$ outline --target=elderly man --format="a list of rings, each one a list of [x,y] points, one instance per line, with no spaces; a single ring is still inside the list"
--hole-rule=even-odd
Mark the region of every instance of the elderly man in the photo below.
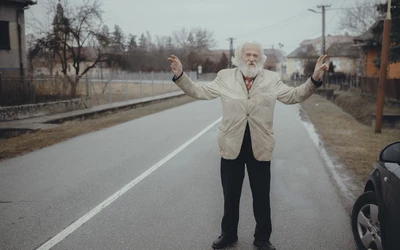
[[[270,236],[272,231],[271,220],[270,198],[271,160],[275,143],[273,135],[273,120],[274,108],[276,99],[285,104],[293,104],[301,102],[311,96],[322,83],[321,79],[328,66],[323,62],[327,55],[322,55],[317,61],[313,75],[303,85],[296,87],[289,87],[281,81],[278,73],[262,69],[266,59],[261,44],[254,42],[247,42],[237,48],[231,62],[238,68],[221,70],[213,81],[205,85],[201,85],[194,82],[183,72],[182,64],[176,56],[172,55],[168,59],[171,63],[171,69],[174,74],[173,81],[188,95],[197,99],[212,99],[220,97],[223,109],[223,118],[219,129],[218,140],[221,157],[220,169],[224,200],[224,212],[221,225],[221,235],[213,242],[212,247],[217,250],[234,244],[238,240],[237,231],[239,219],[239,204],[246,165],[253,198],[253,210],[256,222],[253,244],[260,249],[272,250],[276,248],[270,242]]]

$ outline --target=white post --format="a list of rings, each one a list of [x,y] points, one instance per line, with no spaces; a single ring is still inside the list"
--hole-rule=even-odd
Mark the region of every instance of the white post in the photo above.
[[[141,74],[141,70],[139,73],[139,78],[140,92],[140,98],[142,95],[142,88],[141,77],[142,79]]]
[[[152,96],[154,96],[154,71],[151,72],[152,78]]]
[[[111,82],[112,76],[110,72],[109,75],[109,103],[112,103],[112,95]]]
[[[162,71],[160,75],[161,79],[162,89],[162,93],[164,93],[164,86],[163,81],[164,71]]]
[[[89,78],[89,95],[90,99],[89,97],[90,103],[90,107],[92,107],[92,87],[93,89],[92,80],[92,75],[90,75]]]

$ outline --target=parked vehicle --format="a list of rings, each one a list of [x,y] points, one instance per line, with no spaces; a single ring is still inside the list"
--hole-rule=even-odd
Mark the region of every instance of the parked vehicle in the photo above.
[[[373,163],[373,169],[369,176],[364,189],[364,193],[357,199],[353,207],[351,221],[353,234],[359,250],[366,250],[370,249],[377,250],[400,250],[400,141],[391,144],[384,148],[379,156],[379,160]]]

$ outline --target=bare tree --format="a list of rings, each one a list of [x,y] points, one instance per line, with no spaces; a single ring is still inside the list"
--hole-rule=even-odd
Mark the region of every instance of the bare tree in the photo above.
[[[100,30],[102,18],[101,2],[94,0],[85,0],[76,5],[71,5],[67,0],[57,4],[55,0],[48,0],[47,4],[49,15],[54,16],[53,22],[50,28],[42,32],[43,36],[39,39],[35,47],[50,51],[55,54],[55,58],[61,63],[61,72],[71,85],[71,96],[76,96],[76,87],[82,77],[91,69],[95,67],[97,63],[105,61],[108,55],[103,46],[109,44],[108,39]],[[71,75],[71,64],[73,69]]]
[[[190,43],[189,42],[189,36],[190,32],[187,28],[183,28],[178,31],[174,31],[173,33],[173,37],[174,43],[175,43],[177,48],[183,49],[188,48]]]
[[[173,32],[173,38],[177,48],[182,49],[185,53],[189,53],[191,51],[198,53],[202,51],[208,50],[214,47],[216,43],[212,32],[206,29],[196,28],[191,29],[190,32],[187,28],[182,28],[181,30]]]
[[[383,0],[357,0],[351,8],[345,9],[339,14],[338,28],[341,30],[345,30],[352,34],[356,35],[360,35],[369,29],[380,17],[380,15],[376,8],[377,4],[381,3]]]

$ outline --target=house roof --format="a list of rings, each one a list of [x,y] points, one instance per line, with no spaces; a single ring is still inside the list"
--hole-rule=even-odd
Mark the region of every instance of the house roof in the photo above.
[[[337,56],[342,56],[347,57],[347,55],[353,58],[353,52],[354,48],[349,47],[353,42],[354,37],[347,33],[344,35],[329,35],[325,37],[325,42],[327,49],[326,51],[329,56],[332,56],[334,54]],[[320,55],[314,46],[322,41],[322,37],[317,37],[319,38],[303,40],[300,44],[300,46],[288,55],[287,58],[318,58]]]
[[[375,37],[372,31],[377,25],[383,22],[383,20],[377,20],[368,30],[361,35],[356,37],[353,39],[354,43],[361,47],[364,46],[376,45],[377,41],[376,42]]]
[[[36,1],[28,0],[4,0],[1,2],[5,3],[18,4],[25,6],[34,5],[38,3]]]
[[[359,55],[359,48],[355,47],[353,43],[349,42],[345,43],[334,43],[328,48],[327,53],[329,56],[330,57],[342,57],[357,58]]]
[[[270,57],[270,59],[274,58],[280,62],[285,60],[285,53],[281,50],[272,48],[270,49],[264,49],[264,55],[268,56],[267,57],[267,62]]]
[[[288,55],[287,58],[318,58],[319,56],[319,55],[312,44],[303,44]]]
[[[328,44],[337,43],[341,43],[352,42],[353,40],[353,36],[352,36],[347,33],[344,35],[329,35],[325,36],[325,43]],[[309,39],[303,40],[300,44],[300,46],[310,44],[314,44],[322,40],[322,37],[320,37],[313,39]]]

